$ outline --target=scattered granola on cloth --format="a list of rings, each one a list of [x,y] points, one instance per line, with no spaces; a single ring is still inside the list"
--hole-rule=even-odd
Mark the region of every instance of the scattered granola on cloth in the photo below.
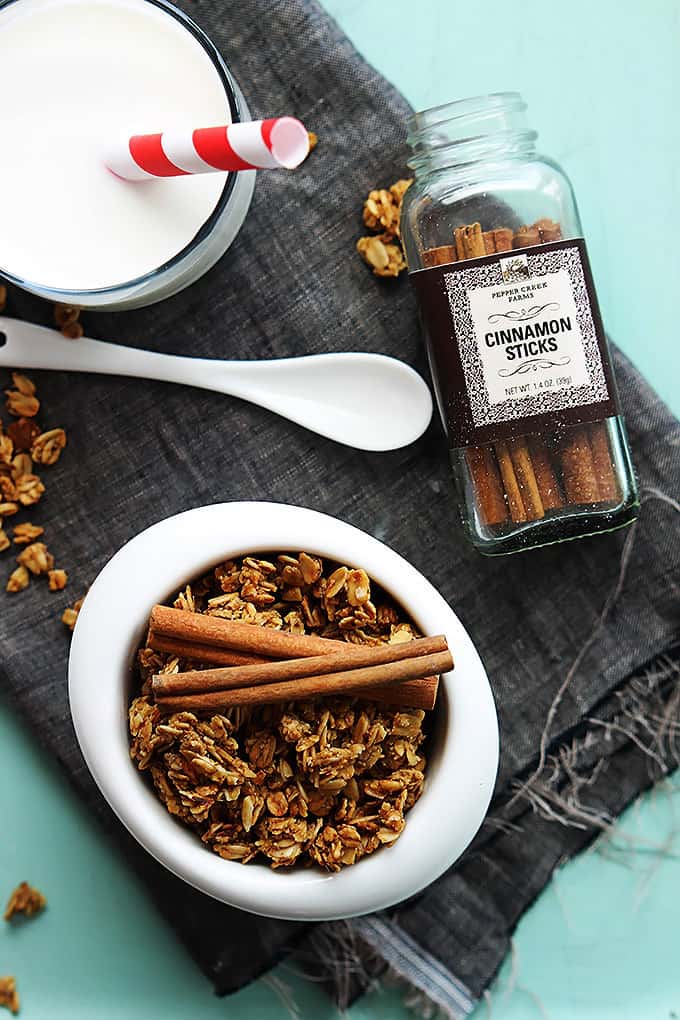
[[[12,893],[7,905],[4,916],[4,921],[10,921],[16,914],[22,914],[26,917],[31,917],[43,910],[48,902],[40,891],[23,881]]]
[[[61,428],[53,428],[43,432],[35,417],[41,410],[34,381],[21,373],[12,372],[12,387],[5,390],[7,411],[16,419],[5,425],[0,418],[0,554],[10,548],[11,543],[5,527],[5,519],[37,504],[45,493],[45,486],[34,470],[34,465],[51,466],[57,463],[67,442],[66,432]],[[44,533],[44,527],[25,521],[13,526],[14,544],[27,546],[16,558],[18,565],[10,573],[5,583],[5,591],[12,594],[26,590],[32,576],[46,575],[50,591],[58,591],[66,587],[67,573],[55,567],[54,558],[44,543],[33,541]]]
[[[4,1007],[14,1014],[19,1013],[20,1003],[18,993],[16,989],[16,981],[14,977],[10,976],[2,976],[0,979],[0,1007]]]
[[[75,306],[56,303],[53,311],[55,324],[65,338],[70,339],[79,339],[83,336],[84,330],[82,325],[79,320],[81,309]]]
[[[82,597],[64,610],[61,619],[62,623],[71,631],[73,631],[81,608],[84,601],[84,597]],[[52,590],[59,590],[55,587],[52,587],[56,582],[51,580],[51,584]],[[65,578],[65,572],[61,571],[53,571],[50,573],[63,573]],[[62,583],[61,588],[65,587]]]
[[[364,203],[362,217],[365,226],[376,232],[378,236],[366,236],[359,239],[356,246],[359,253],[367,264],[371,266],[375,275],[386,277],[395,277],[407,267],[400,241],[400,214],[403,197],[413,179],[400,179],[388,189],[379,189],[371,191]]]
[[[208,847],[227,860],[246,863],[259,857],[274,868],[302,863],[335,872],[397,839],[405,826],[405,815],[422,793],[426,762],[423,752],[425,712],[395,708],[347,696],[295,702],[200,716],[186,711],[163,716],[151,698],[150,680],[154,673],[173,673],[194,664],[142,647],[138,657],[141,691],[130,706],[131,755],[140,770],[147,772],[167,810],[195,830]],[[266,559],[249,557],[220,564],[213,572],[180,592],[174,604],[177,608],[302,634],[307,633],[363,644],[395,643],[418,636],[400,608],[383,592],[376,589],[373,602],[370,579],[364,570],[324,563],[320,558],[303,553]]]

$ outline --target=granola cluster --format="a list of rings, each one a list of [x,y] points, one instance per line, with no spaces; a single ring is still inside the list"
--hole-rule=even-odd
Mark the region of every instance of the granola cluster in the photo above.
[[[412,179],[400,179],[388,189],[371,190],[363,205],[363,221],[365,226],[377,234],[373,236],[366,236],[359,239],[356,247],[362,257],[372,269],[374,274],[383,277],[395,277],[407,267],[400,241],[400,215],[403,196],[412,182]]]
[[[84,330],[82,324],[79,320],[81,310],[78,307],[64,304],[56,304],[53,311],[55,324],[65,338],[70,339],[79,339],[83,336]]]
[[[0,1006],[5,1008],[15,1015],[19,1012],[20,1002],[16,986],[16,979],[12,976],[2,976],[0,979]]]
[[[41,892],[24,881],[11,894],[4,915],[4,921],[11,922],[19,915],[30,918],[41,912],[48,902]],[[0,1007],[8,1010],[14,1014],[19,1013],[20,1003],[19,996],[16,985],[16,980],[14,976],[7,975],[0,977]]]
[[[67,607],[63,612],[61,618],[62,623],[72,632],[73,632],[81,608],[84,601],[84,596],[75,601],[72,605]]]
[[[36,541],[45,533],[42,526],[26,521],[12,525],[12,540],[5,527],[6,519],[37,504],[45,492],[45,486],[35,470],[36,465],[43,467],[56,464],[66,444],[66,434],[62,428],[53,428],[43,432],[36,419],[41,407],[33,381],[21,373],[13,372],[11,387],[5,390],[7,411],[15,420],[5,424],[0,418],[0,553],[9,549],[12,545],[24,547],[16,558],[17,564],[6,581],[6,591],[10,593],[20,592],[28,587],[31,577],[46,576],[50,591],[60,591],[67,583],[67,572],[55,566],[54,558],[43,541]]]
[[[336,697],[249,708],[235,708],[223,714],[161,713],[151,697],[150,681],[154,673],[174,673],[198,664],[143,648],[138,656],[141,690],[130,706],[131,755],[140,770],[148,772],[167,810],[193,828],[208,847],[225,859],[246,863],[258,857],[275,868],[304,862],[335,872],[384,846],[393,844],[405,826],[405,815],[422,791],[425,769],[423,711],[399,709],[352,697]],[[314,634],[361,644],[391,643],[410,640],[418,634],[395,603],[373,585],[365,571],[323,562],[320,558],[305,553],[267,558],[249,557],[220,564],[211,574],[181,590],[174,604],[177,608],[297,633]]]
[[[47,901],[43,894],[37,889],[31,886],[23,880],[13,891],[7,904],[4,916],[4,921],[11,921],[14,916],[21,914],[28,918],[40,912],[45,908]]]

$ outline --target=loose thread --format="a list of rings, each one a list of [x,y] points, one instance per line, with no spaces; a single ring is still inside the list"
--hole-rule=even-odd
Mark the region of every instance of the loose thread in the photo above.
[[[622,590],[637,531],[637,523],[634,523],[626,538],[622,551],[619,575],[615,586],[606,600],[599,617],[590,635],[578,653],[551,703],[541,736],[539,748],[539,760],[535,770],[510,799],[507,808],[511,808],[522,796],[526,796],[527,790],[539,777],[545,765],[552,724],[565,695],[573,680],[581,663],[592,646],[604,625]]]

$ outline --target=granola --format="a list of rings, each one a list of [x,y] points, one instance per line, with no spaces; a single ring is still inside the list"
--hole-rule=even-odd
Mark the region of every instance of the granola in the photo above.
[[[29,506],[33,505],[39,501],[45,491],[45,487],[38,476],[33,474],[22,474],[15,481],[18,500],[23,506]]]
[[[81,310],[78,307],[64,304],[56,304],[54,307],[54,318],[55,324],[60,330],[63,336],[69,339],[78,339],[82,337],[84,332],[83,326],[79,320]]]
[[[61,428],[53,428],[43,431],[35,418],[41,406],[36,393],[36,384],[27,376],[18,372],[12,372],[12,389],[6,389],[8,411],[16,418],[6,425],[0,419],[0,554],[11,547],[4,519],[36,505],[45,493],[45,485],[34,469],[34,465],[49,466],[57,463],[67,442],[66,432]],[[44,543],[34,541],[45,533],[43,527],[24,520],[13,528],[15,544],[26,547],[17,558],[18,566],[10,574],[6,582],[6,592],[16,593],[28,588],[31,574],[47,576],[49,591],[61,591],[67,583],[67,573],[63,570],[55,567],[54,558]],[[77,323],[79,310],[68,306],[60,306],[55,313],[56,323],[67,329]],[[66,610],[67,621],[71,620],[71,610]],[[72,627],[76,617],[66,624]]]
[[[12,893],[6,907],[4,921],[10,921],[16,914],[22,914],[26,917],[31,917],[43,910],[48,902],[40,891],[23,881]]]
[[[17,593],[27,588],[30,580],[30,575],[28,570],[23,564],[13,570],[8,579],[5,590],[9,593]]]
[[[44,533],[44,529],[40,526],[25,522],[13,527],[14,543],[21,545],[27,545]]]
[[[403,830],[406,814],[422,793],[426,761],[423,753],[425,713],[345,696],[229,710],[222,714],[180,712],[163,716],[152,700],[150,682],[154,673],[172,673],[198,664],[144,647],[138,653],[139,687],[129,708],[130,752],[139,769],[149,776],[157,794],[170,813],[195,830],[205,845],[224,859],[246,863],[258,859],[275,868],[304,864],[335,872],[396,841]],[[364,570],[327,562],[311,554],[245,557],[219,564],[210,574],[182,588],[173,604],[180,609],[300,633],[307,633],[363,644],[393,643],[417,637],[417,632],[400,607],[373,583]]]
[[[19,1013],[20,1003],[18,993],[16,989],[16,979],[12,976],[2,976],[0,979],[0,1007],[4,1007],[14,1014]]]
[[[51,465],[57,462],[66,443],[66,434],[64,430],[60,428],[56,428],[40,434],[35,440],[31,448],[31,456],[34,462],[44,465]]]
[[[358,240],[356,246],[363,259],[371,266],[375,275],[383,277],[397,277],[402,270],[406,268],[406,264],[400,244],[390,242],[386,234],[373,237],[363,237]]]
[[[400,237],[400,212],[403,195],[412,182],[412,179],[403,179],[398,181],[388,189],[380,189],[371,191],[364,203],[363,212],[363,222],[368,228],[377,232],[384,232],[388,239]]]
[[[377,189],[370,192],[364,203],[362,216],[364,225],[376,232],[377,236],[366,236],[359,239],[356,246],[359,253],[367,264],[371,266],[374,274],[383,277],[396,277],[407,267],[400,239],[400,224],[401,206],[404,195],[413,179],[400,179],[388,189]]]
[[[62,569],[48,569],[48,586],[50,591],[58,591],[63,590],[66,586],[68,578],[67,572]]]
[[[17,556],[17,562],[28,569],[34,575],[45,574],[52,570],[54,563],[54,557],[49,553],[45,544],[41,542],[37,542],[26,546],[22,552]]]
[[[84,601],[84,597],[77,600],[63,611],[61,618],[62,623],[71,631],[73,631],[81,608]]]
[[[7,398],[6,406],[9,413],[19,418],[24,418],[33,417],[38,413],[40,406],[40,402],[34,395],[25,393],[18,389],[14,389],[5,391]]]

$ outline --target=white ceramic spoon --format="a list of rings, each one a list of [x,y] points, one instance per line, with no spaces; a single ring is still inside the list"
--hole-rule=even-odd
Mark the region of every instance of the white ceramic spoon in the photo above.
[[[0,315],[0,365],[20,369],[54,369],[138,377],[191,385],[235,396],[268,409],[330,439],[367,451],[395,450],[416,440],[426,430],[432,415],[432,400],[426,384],[412,368],[394,358],[370,353],[333,353],[275,360],[249,361],[210,360],[155,353],[90,339],[67,340],[54,330]]]

